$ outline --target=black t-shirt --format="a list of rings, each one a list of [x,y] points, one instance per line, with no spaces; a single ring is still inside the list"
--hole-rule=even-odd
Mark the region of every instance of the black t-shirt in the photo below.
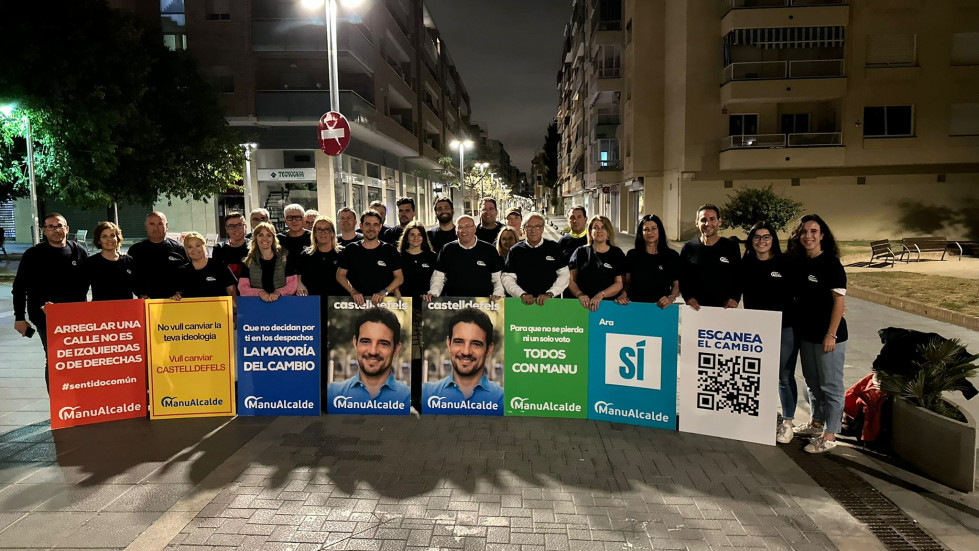
[[[400,226],[389,227],[383,224],[378,234],[378,238],[381,242],[393,245],[396,244],[397,240],[400,236],[401,230]]]
[[[629,300],[634,302],[655,303],[672,292],[673,282],[679,280],[679,254],[673,250],[668,248],[656,254],[649,254],[643,249],[631,249],[626,255],[627,272],[630,277],[628,296]]]
[[[785,255],[779,255],[764,261],[760,260],[754,256],[745,257],[742,262],[743,298],[744,307],[748,309],[776,311],[782,312],[782,328],[792,327],[792,315],[794,300],[792,293],[792,275],[790,271],[790,263]]]
[[[443,246],[457,239],[457,236],[455,227],[449,230],[443,230],[437,225],[428,231],[428,235],[433,251],[437,254],[441,252]]]
[[[233,246],[228,243],[219,244],[215,246],[212,252],[212,258],[218,260],[225,265],[229,267],[232,273],[236,278],[240,276],[244,261],[249,252],[249,243],[247,239],[241,246]]]
[[[65,302],[85,302],[88,289],[88,280],[83,269],[87,258],[86,250],[76,242],[69,240],[64,247],[55,247],[44,241],[27,249],[20,262],[12,288],[15,321],[25,320],[25,312],[34,320],[43,320],[43,313],[41,309],[46,302],[60,303]]]
[[[596,295],[613,284],[617,276],[622,276],[626,271],[626,257],[619,247],[611,246],[607,252],[599,253],[594,248],[587,246],[578,248],[573,254],[568,268],[576,272],[575,279],[580,291],[591,297]],[[604,296],[604,300],[613,300],[617,295]]]
[[[572,237],[570,234],[563,234],[558,241],[560,247],[568,265],[570,265],[572,255],[579,247],[587,245],[587,234],[577,238]]]
[[[680,253],[681,266],[680,279],[680,289],[685,300],[696,299],[701,306],[723,307],[728,298],[738,302],[741,296],[740,285],[740,265],[741,253],[739,244],[723,237],[711,246],[704,245],[698,236],[684,244]]]
[[[476,236],[478,240],[495,245],[498,235],[504,226],[498,222],[495,228],[486,228],[481,224],[476,227]]]
[[[435,269],[437,257],[433,251],[423,251],[418,254],[410,254],[403,250],[402,255],[402,268],[404,281],[400,289],[402,296],[419,297],[427,293],[430,287],[431,277]]]
[[[178,269],[178,290],[184,298],[229,296],[226,288],[236,286],[237,281],[230,268],[219,261],[211,258],[204,267],[198,270],[190,262]]]
[[[276,289],[274,285],[274,270],[277,262],[281,260],[281,257],[277,255],[268,260],[262,259],[259,254],[259,259],[262,269],[262,283],[261,288],[267,293],[273,293]],[[286,252],[285,274],[286,278],[297,274],[296,267],[298,256]],[[244,264],[239,279],[246,279],[250,277],[250,271],[247,264]]]
[[[293,259],[297,259],[303,250],[311,246],[311,232],[308,230],[303,230],[303,234],[299,236],[293,237],[289,236],[287,231],[277,235],[278,242],[281,247],[288,250]]]
[[[846,289],[846,273],[839,259],[831,254],[824,252],[815,258],[802,258],[796,261],[792,271],[792,288],[796,301],[795,327],[798,338],[813,343],[821,343],[828,330],[834,301],[832,289]],[[842,318],[836,332],[838,343],[847,341],[848,337],[846,319]]]
[[[99,254],[88,257],[85,266],[85,272],[91,287],[93,301],[117,300],[125,300],[134,298],[135,279],[133,273],[133,260],[129,255],[123,254],[115,261],[110,260]]]
[[[147,239],[136,243],[129,248],[128,253],[133,259],[133,267],[136,280],[136,296],[145,296],[156,299],[173,297],[177,289],[177,272],[180,267],[188,262],[185,251],[181,245],[172,239],[166,238],[163,242],[153,243]]]
[[[347,270],[347,278],[356,291],[368,296],[378,292],[390,285],[394,277],[394,272],[401,269],[402,265],[400,255],[396,248],[386,243],[381,243],[373,249],[365,249],[362,241],[345,247],[340,254],[338,267]]]
[[[544,239],[538,247],[532,247],[525,241],[520,241],[511,248],[505,263],[504,271],[515,275],[517,284],[526,292],[536,296],[548,292],[556,280],[558,269],[568,267],[559,245],[554,241]]]
[[[338,244],[342,246],[345,246],[350,244],[356,242],[363,240],[363,235],[359,230],[355,230],[355,237],[349,239],[343,239],[340,234],[337,234]]]
[[[491,274],[503,271],[503,261],[495,247],[477,239],[475,245],[469,249],[464,248],[457,240],[446,245],[439,254],[436,269],[446,275],[446,281],[441,293],[442,296],[481,297],[491,296],[493,291],[493,284]]]
[[[306,250],[301,253],[297,262],[297,271],[309,294],[313,296],[344,296],[348,294],[340,285],[336,278],[336,274],[340,254],[335,248],[329,252],[313,251]],[[325,304],[325,299],[321,304]]]

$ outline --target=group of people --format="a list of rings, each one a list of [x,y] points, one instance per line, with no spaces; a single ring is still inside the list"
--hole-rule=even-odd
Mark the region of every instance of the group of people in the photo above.
[[[774,228],[763,221],[751,229],[743,255],[737,242],[720,237],[720,209],[706,204],[697,210],[696,223],[700,235],[684,244],[679,254],[669,247],[661,218],[647,214],[638,221],[634,247],[626,254],[615,244],[615,229],[608,217],[588,216],[583,206],[572,207],[567,214],[569,231],[556,241],[544,238],[545,217],[510,208],[504,224],[497,221],[497,202],[491,196],[481,200],[479,220],[466,214],[456,218],[452,199],[440,196],[433,205],[437,224],[428,230],[416,218],[415,200],[404,196],[397,201],[398,226],[385,226],[386,206],[377,200],[359,215],[348,207],[340,208],[335,221],[294,203],[283,208],[286,229],[277,233],[265,209],[254,209],[247,221],[242,213],[230,212],[224,220],[228,241],[216,245],[208,258],[204,236],[193,231],[185,235],[182,244],[167,238],[168,224],[164,213],[153,211],[145,219],[146,237],[121,254],[122,232],[116,224],[102,221],[94,230],[93,245],[100,253],[89,256],[85,248],[68,239],[69,225],[57,212],[44,217],[44,242],[26,251],[13,286],[16,331],[26,336],[33,332],[28,320],[36,326],[46,350],[44,306],[49,303],[85,301],[90,287],[93,301],[139,297],[180,299],[207,296],[256,296],[269,303],[284,295],[349,296],[359,305],[382,302],[386,296],[409,296],[426,302],[440,296],[517,297],[526,305],[541,304],[554,297],[575,299],[592,312],[606,299],[624,305],[634,302],[654,303],[665,309],[681,297],[690,307],[748,308],[781,311],[783,321],[779,391],[783,420],[777,431],[777,441],[787,444],[796,435],[814,437],[805,450],[819,454],[834,447],[843,411],[843,366],[847,328],[843,318],[846,278],[831,230],[818,215],[806,215],[795,229],[784,254]],[[812,407],[812,419],[804,425],[794,426],[796,403],[795,365],[800,357]],[[474,391],[472,383],[485,373],[470,368],[467,373],[456,372],[458,387]]]

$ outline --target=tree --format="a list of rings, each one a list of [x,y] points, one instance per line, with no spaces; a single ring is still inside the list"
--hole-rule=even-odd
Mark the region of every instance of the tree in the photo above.
[[[166,50],[157,32],[137,21],[132,15],[108,7],[103,0],[64,0],[51,3],[11,2],[0,26],[0,48],[5,54],[0,60],[0,103],[17,102],[17,113],[31,117],[35,149],[35,161],[39,195],[58,198],[83,206],[104,206],[113,202],[148,204],[162,195],[200,198],[223,192],[239,178],[244,159],[237,134],[225,122],[218,100],[186,53]],[[25,195],[27,182],[23,128],[0,123],[0,199]]]
[[[557,131],[557,122],[552,122],[547,128],[547,132],[543,149],[545,165],[546,169],[545,174],[544,185],[551,188],[556,187],[557,179],[558,149],[560,141],[560,136]]]
[[[771,185],[766,188],[748,188],[736,191],[720,209],[724,227],[728,228],[739,227],[745,231],[749,231],[754,224],[760,222],[767,222],[779,231],[783,231],[789,223],[801,213],[804,205],[774,191]]]

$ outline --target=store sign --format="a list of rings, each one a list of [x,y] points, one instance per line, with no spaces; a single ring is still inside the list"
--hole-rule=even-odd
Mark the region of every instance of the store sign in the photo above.
[[[276,169],[258,169],[258,181],[295,181],[310,182],[316,180],[316,168],[278,168]]]

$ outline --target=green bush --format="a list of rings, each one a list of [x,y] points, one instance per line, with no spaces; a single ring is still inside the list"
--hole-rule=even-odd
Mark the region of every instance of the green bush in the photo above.
[[[778,231],[784,231],[789,222],[801,214],[804,205],[784,195],[774,192],[771,185],[766,188],[748,188],[736,191],[721,208],[721,217],[725,228],[741,227],[747,233],[756,222],[768,222]]]
[[[933,339],[917,349],[921,359],[914,362],[919,368],[912,378],[880,370],[876,372],[882,390],[892,395],[905,398],[915,405],[932,411],[940,415],[961,421],[965,421],[956,407],[944,400],[945,392],[960,391],[969,388],[968,380],[979,370],[975,363],[979,356],[969,354],[958,339],[945,340]]]

